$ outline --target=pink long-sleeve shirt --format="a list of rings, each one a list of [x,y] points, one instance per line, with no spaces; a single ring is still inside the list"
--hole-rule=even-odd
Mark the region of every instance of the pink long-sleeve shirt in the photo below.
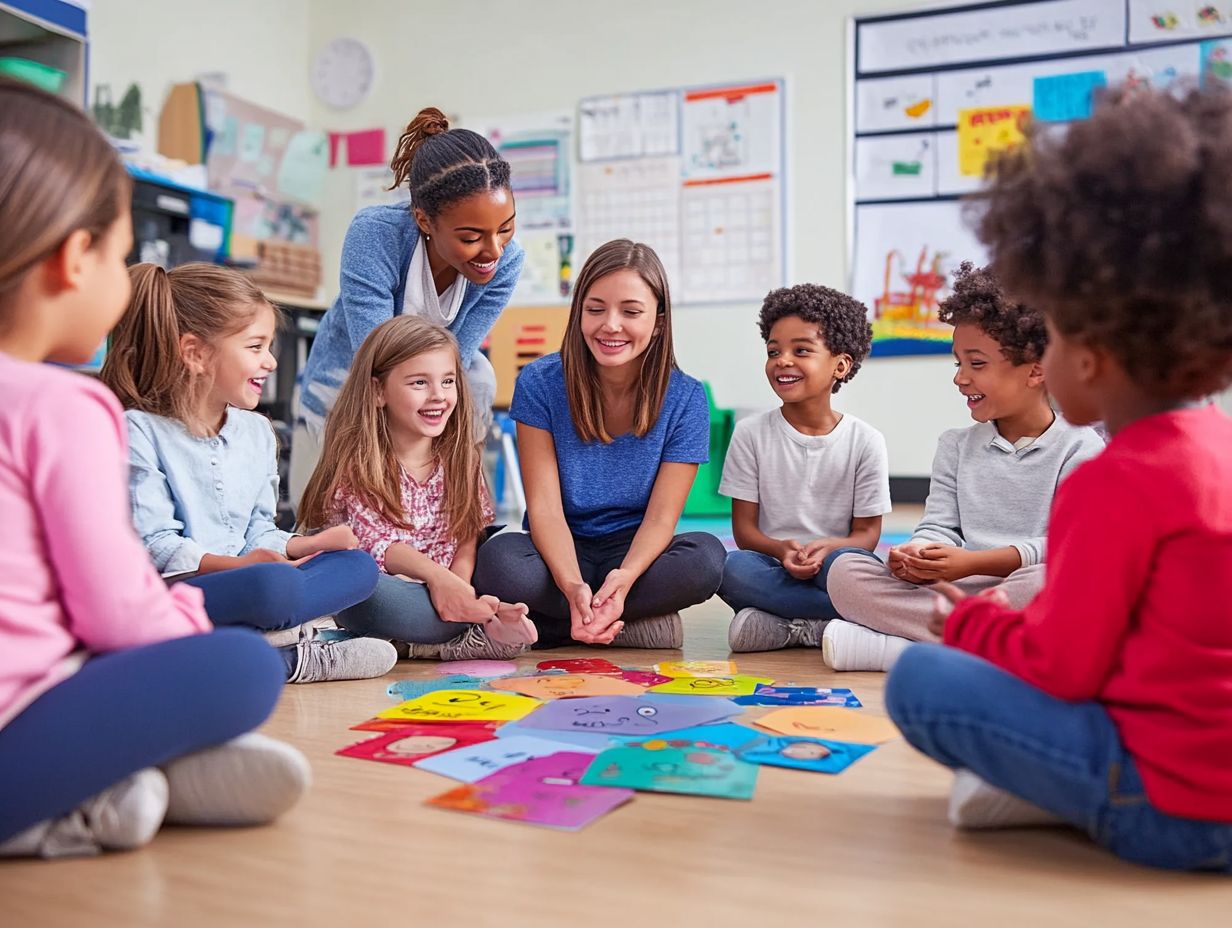
[[[183,584],[167,588],[131,527],[126,475],[126,430],[119,403],[105,387],[85,376],[45,365],[22,362],[0,353],[0,554],[0,727],[8,722],[38,696],[74,672],[86,656],[138,646],[210,630],[200,590]]]

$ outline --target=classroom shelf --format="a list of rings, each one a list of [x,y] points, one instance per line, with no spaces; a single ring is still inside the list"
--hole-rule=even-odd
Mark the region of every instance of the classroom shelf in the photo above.
[[[87,12],[84,5],[58,0],[0,0],[0,57],[24,58],[64,71],[67,76],[60,91],[61,96],[81,106],[85,106],[87,95]]]

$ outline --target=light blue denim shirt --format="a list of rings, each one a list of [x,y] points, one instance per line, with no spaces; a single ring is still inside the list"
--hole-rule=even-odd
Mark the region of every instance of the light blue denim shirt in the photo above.
[[[220,433],[212,437],[195,437],[177,420],[129,409],[125,414],[128,427],[130,464],[129,487],[134,526],[158,570],[165,575],[197,570],[202,557],[207,554],[239,556],[261,547],[285,554],[289,534],[275,527],[278,482],[276,439],[270,421],[256,412],[230,408]]]

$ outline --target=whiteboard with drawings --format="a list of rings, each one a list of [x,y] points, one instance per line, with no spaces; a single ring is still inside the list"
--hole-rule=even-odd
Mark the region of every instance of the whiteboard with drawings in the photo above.
[[[851,203],[850,284],[853,294],[868,306],[874,324],[874,355],[949,353],[949,328],[936,321],[937,304],[946,296],[953,271],[964,259],[982,263],[986,255],[962,220],[962,195],[979,189],[987,154],[1020,140],[1023,116],[1060,125],[1086,117],[1099,88],[1119,84],[1165,88],[1217,81],[1232,84],[1232,1],[1171,0],[1011,0],[900,14],[853,18],[850,30],[851,107],[848,192]]]

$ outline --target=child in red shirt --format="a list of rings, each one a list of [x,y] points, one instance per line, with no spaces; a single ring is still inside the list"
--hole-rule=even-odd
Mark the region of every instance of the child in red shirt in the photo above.
[[[1000,160],[986,194],[977,229],[1006,288],[1045,311],[1051,337],[1043,364],[1048,385],[1065,418],[1078,425],[1103,419],[1112,437],[1104,454],[1078,467],[1056,494],[1050,528],[1046,587],[1019,612],[994,593],[969,597],[943,583],[935,625],[949,647],[915,646],[905,651],[887,682],[889,713],[913,745],[958,772],[950,812],[956,826],[981,827],[1060,820],[1083,829],[1098,843],[1128,860],[1157,867],[1232,872],[1232,419],[1200,400],[1232,383],[1232,206],[1226,172],[1228,140],[1232,140],[1232,94],[1195,91],[1182,100],[1167,94],[1115,92],[1065,134],[1035,134],[1025,148]]]

